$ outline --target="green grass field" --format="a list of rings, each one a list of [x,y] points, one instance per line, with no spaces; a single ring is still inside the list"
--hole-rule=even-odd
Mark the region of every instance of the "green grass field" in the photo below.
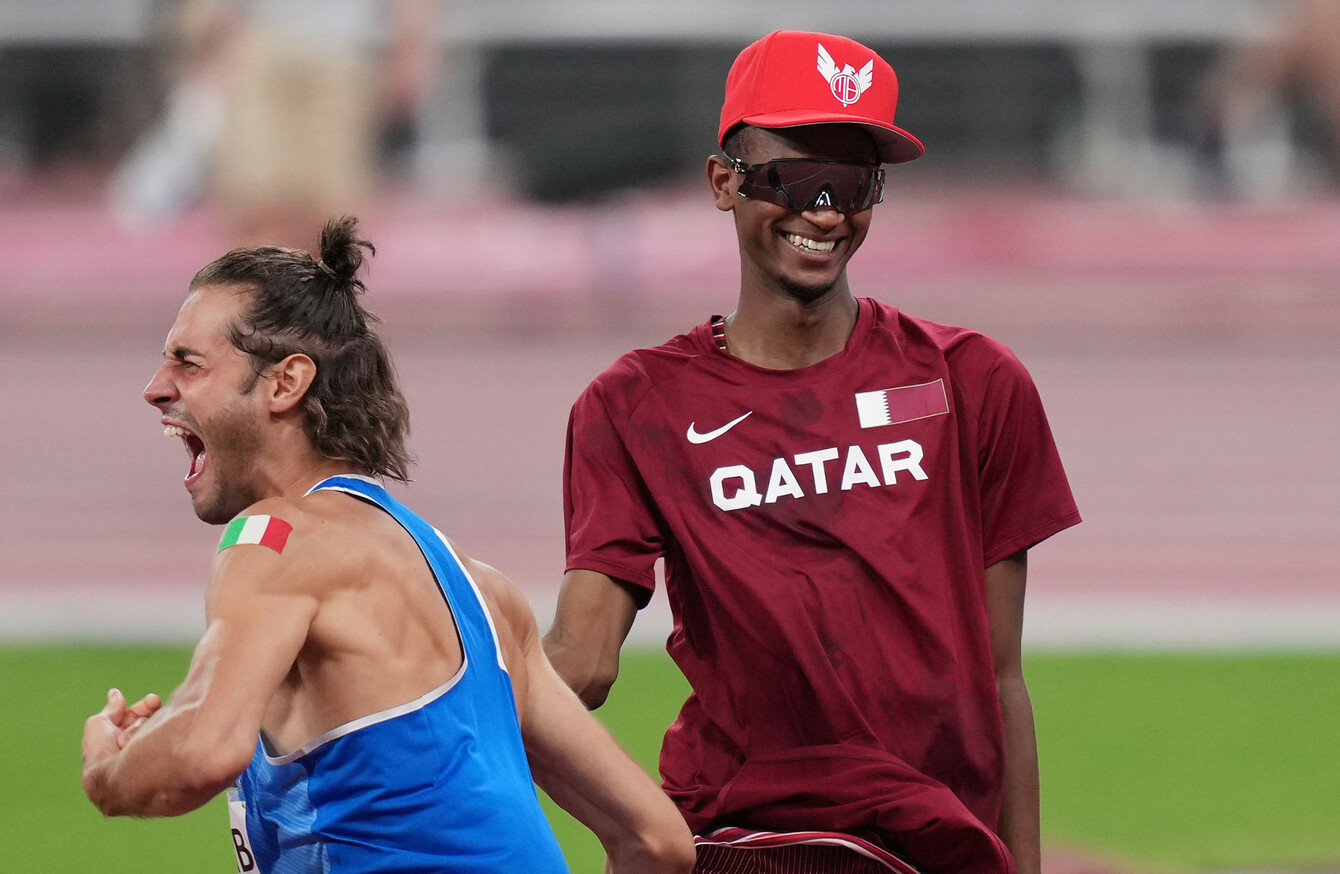
[[[1026,665],[1037,719],[1042,766],[1045,841],[1051,845],[1091,849],[1101,855],[1173,872],[1232,868],[1340,865],[1340,653],[1261,655],[1032,655]],[[219,872],[234,871],[221,800],[188,816],[166,821],[105,820],[84,800],[79,782],[79,744],[83,720],[102,704],[107,686],[117,685],[134,698],[148,691],[169,692],[185,672],[189,652],[179,648],[0,646],[0,697],[9,703],[0,726],[0,870],[55,872]],[[600,716],[638,760],[653,771],[661,732],[673,717],[685,692],[684,681],[661,653],[628,653],[620,682]],[[599,872],[603,861],[598,846],[579,826],[549,807],[574,873]]]

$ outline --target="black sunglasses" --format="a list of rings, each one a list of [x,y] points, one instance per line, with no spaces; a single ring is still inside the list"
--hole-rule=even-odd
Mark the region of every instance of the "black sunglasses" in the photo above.
[[[881,167],[840,161],[799,158],[777,159],[751,166],[734,157],[724,156],[732,170],[745,176],[738,191],[744,197],[773,203],[797,211],[831,208],[844,213],[867,209],[882,201],[884,171]]]

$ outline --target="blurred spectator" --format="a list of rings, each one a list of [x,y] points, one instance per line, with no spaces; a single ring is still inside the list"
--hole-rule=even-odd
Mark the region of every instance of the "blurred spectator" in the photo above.
[[[1275,37],[1230,51],[1210,72],[1203,84],[1202,107],[1220,148],[1225,181],[1234,193],[1266,196],[1286,193],[1295,171],[1287,111],[1289,98],[1296,88],[1316,106],[1325,127],[1325,157],[1332,185],[1340,181],[1340,0],[1294,0],[1280,7],[1283,26]]]
[[[185,0],[174,7],[174,16],[167,29],[168,78],[172,79],[158,121],[137,143],[112,178],[112,204],[119,220],[128,225],[154,224],[172,219],[207,191],[212,163],[224,119],[225,85],[230,35],[217,0]]]
[[[311,248],[317,231],[330,216],[360,212],[378,181],[382,143],[411,141],[415,119],[433,68],[438,34],[439,0],[186,0],[178,8],[180,40],[184,57],[160,123],[127,160],[114,184],[122,215],[133,220],[166,219],[207,189],[238,242]]]

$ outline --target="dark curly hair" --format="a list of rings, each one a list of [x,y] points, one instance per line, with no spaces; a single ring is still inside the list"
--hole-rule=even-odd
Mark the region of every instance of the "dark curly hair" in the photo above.
[[[302,402],[307,433],[320,453],[328,458],[348,461],[370,474],[407,482],[412,459],[405,446],[410,420],[389,353],[371,324],[381,320],[363,308],[357,296],[367,289],[356,275],[367,253],[376,254],[372,243],[358,235],[357,218],[347,216],[328,222],[320,235],[320,260],[300,250],[271,247],[237,248],[198,271],[190,285],[191,291],[208,286],[235,285],[243,288],[251,300],[229,333],[234,346],[250,356],[255,381],[272,365],[295,353],[305,354],[316,363],[316,375]]]

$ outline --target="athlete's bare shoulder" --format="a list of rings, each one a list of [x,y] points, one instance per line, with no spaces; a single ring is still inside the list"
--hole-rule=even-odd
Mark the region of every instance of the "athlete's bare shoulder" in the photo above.
[[[504,575],[494,567],[465,555],[455,543],[451,541],[451,547],[467,572],[479,588],[495,621],[509,670],[515,668],[514,661],[538,644],[538,629],[528,601],[517,587]]]
[[[367,534],[358,532],[357,520],[349,511],[359,502],[347,501],[349,508],[324,498],[318,493],[297,498],[269,497],[252,504],[225,527],[211,570],[211,587],[223,584],[253,586],[274,591],[320,595],[347,575],[343,573],[360,561],[369,539]]]

